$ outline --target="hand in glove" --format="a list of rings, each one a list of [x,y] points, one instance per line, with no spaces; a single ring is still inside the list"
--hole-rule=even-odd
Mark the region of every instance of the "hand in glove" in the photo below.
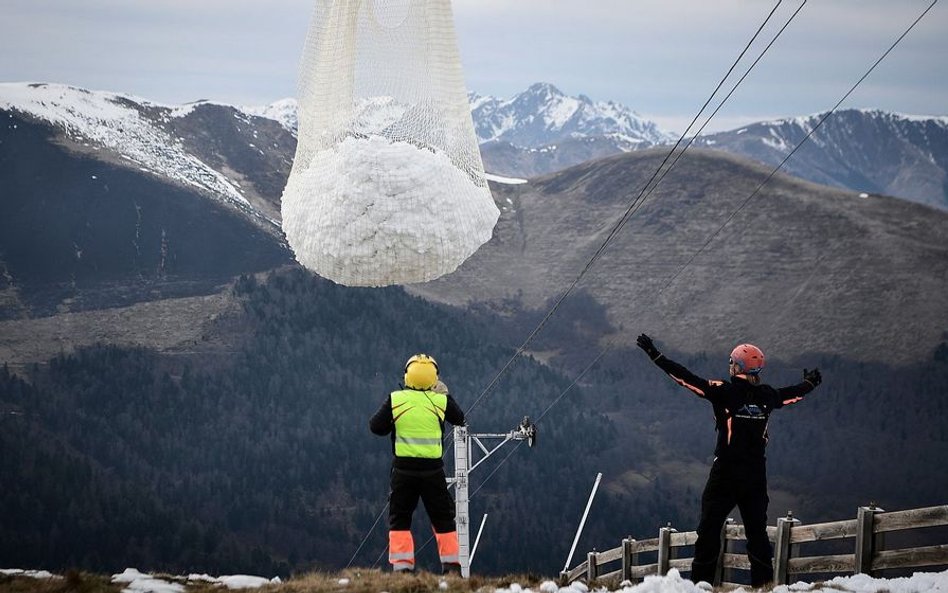
[[[814,388],[821,384],[822,379],[820,371],[817,369],[810,370],[804,369],[803,374],[804,381],[810,383]]]
[[[644,350],[649,357],[654,361],[661,356],[660,352],[655,346],[651,338],[644,333],[637,337],[637,346]]]

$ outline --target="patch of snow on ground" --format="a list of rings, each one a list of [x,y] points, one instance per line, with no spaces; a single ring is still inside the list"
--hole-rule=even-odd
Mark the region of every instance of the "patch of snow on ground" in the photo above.
[[[769,132],[771,138],[761,138],[761,142],[767,146],[768,146],[784,153],[790,150],[789,144],[780,136],[777,133],[774,129],[770,129]]]
[[[182,585],[177,583],[173,583],[144,574],[133,568],[127,568],[123,573],[112,575],[112,582],[126,585],[122,593],[183,593],[186,588]]]
[[[0,569],[0,574],[11,576],[21,576],[39,579],[56,579],[63,578],[44,570],[33,570],[11,569]]]
[[[48,122],[62,129],[74,140],[81,138],[114,151],[139,165],[191,186],[205,190],[248,208],[250,203],[230,184],[226,177],[186,151],[177,140],[146,119],[133,107],[136,103],[153,107],[157,105],[116,94],[90,91],[59,84],[0,83],[0,109],[14,110]]]
[[[122,593],[182,593],[186,590],[184,585],[157,578],[151,575],[142,573],[134,568],[127,568],[123,573],[112,575],[112,582],[126,585]],[[268,579],[263,577],[247,575],[228,575],[215,577],[205,574],[189,574],[186,579],[188,583],[197,582],[221,585],[231,590],[259,588],[271,584],[278,584],[282,582],[279,577]]]
[[[485,176],[487,180],[497,183],[502,184],[506,184],[515,185],[528,183],[528,179],[515,178],[486,173]]]
[[[910,577],[886,579],[875,578],[862,574],[844,577],[838,577],[821,583],[811,584],[801,582],[791,585],[782,585],[772,589],[772,593],[948,593],[948,570],[939,573],[919,572]],[[625,581],[616,591],[622,593],[707,593],[711,587],[704,582],[699,586],[682,577],[677,569],[673,569],[664,577],[652,576],[646,577],[642,583],[633,585]],[[561,588],[551,581],[546,581],[539,586],[540,593],[586,593],[590,590],[584,583],[577,581],[566,587]],[[514,584],[509,587],[496,589],[494,593],[533,593],[532,589],[523,589],[520,585]],[[747,587],[737,588],[734,593],[748,593],[758,590]]]
[[[244,575],[229,575],[219,577],[216,581],[232,590],[239,589],[258,588],[268,584],[277,584],[282,582],[278,576],[271,579],[267,579],[263,577]]]

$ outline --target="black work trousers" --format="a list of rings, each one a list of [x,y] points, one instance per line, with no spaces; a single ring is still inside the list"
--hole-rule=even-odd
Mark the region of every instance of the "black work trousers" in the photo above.
[[[701,516],[698,528],[692,572],[692,582],[706,581],[713,584],[721,543],[721,530],[733,508],[737,506],[744,524],[747,542],[747,552],[751,567],[751,584],[757,588],[773,580],[772,549],[766,533],[768,498],[765,462],[761,459],[750,462],[727,462],[717,458],[714,463],[702,495]]]
[[[455,531],[455,503],[448,490],[443,469],[423,471],[415,471],[393,468],[391,475],[391,489],[389,499],[389,530],[394,531],[405,531],[410,529],[412,517],[420,497],[423,502],[436,533],[449,533]]]

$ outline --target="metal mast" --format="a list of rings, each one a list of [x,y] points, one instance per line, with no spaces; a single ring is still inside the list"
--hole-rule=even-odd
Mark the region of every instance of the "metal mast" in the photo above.
[[[466,426],[459,426],[454,428],[455,474],[453,478],[447,478],[448,483],[455,485],[456,507],[456,519],[459,548],[459,561],[461,565],[462,577],[466,578],[470,577],[470,525],[469,502],[469,474],[507,442],[525,439],[530,447],[535,445],[537,432],[536,426],[530,422],[529,417],[525,417],[516,429],[506,433],[471,433]],[[481,452],[481,456],[472,465],[472,442]],[[491,447],[485,446],[484,441],[499,441],[499,443],[491,443]]]

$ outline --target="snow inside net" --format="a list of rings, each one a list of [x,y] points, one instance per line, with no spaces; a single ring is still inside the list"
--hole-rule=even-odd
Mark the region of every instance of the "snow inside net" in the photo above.
[[[463,81],[449,0],[318,0],[304,51],[300,88],[298,146],[293,168],[283,195],[282,212],[284,233],[300,264],[342,285],[377,286],[428,281],[453,271],[490,238],[499,213],[487,186]]]

